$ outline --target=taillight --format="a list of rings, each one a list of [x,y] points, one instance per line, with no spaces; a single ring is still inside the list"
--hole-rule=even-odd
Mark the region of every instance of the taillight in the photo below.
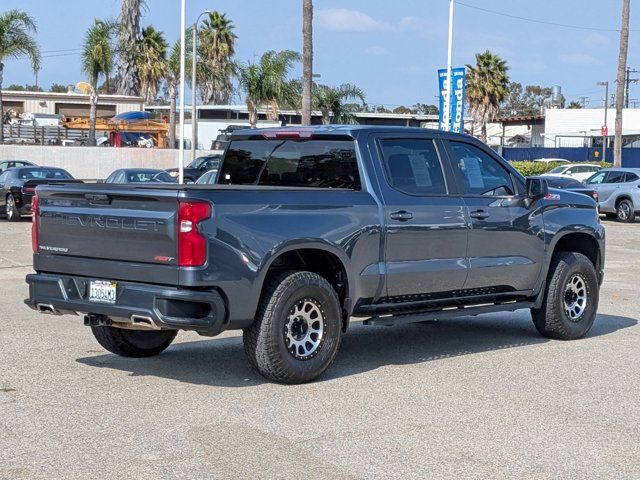
[[[38,196],[34,195],[31,202],[31,208],[33,213],[32,228],[32,248],[34,253],[38,253],[39,250],[38,245]]]
[[[202,221],[210,217],[212,212],[211,204],[204,202],[189,201],[191,202],[180,202],[178,213],[178,265],[185,267],[201,266],[205,264],[207,253],[207,238],[198,231],[198,224]]]
[[[595,201],[597,202],[599,201],[599,197],[598,192],[594,191],[593,193],[592,191],[592,196]]]
[[[266,130],[262,132],[262,136],[267,139],[312,139],[314,131],[311,129],[280,130],[279,130]]]

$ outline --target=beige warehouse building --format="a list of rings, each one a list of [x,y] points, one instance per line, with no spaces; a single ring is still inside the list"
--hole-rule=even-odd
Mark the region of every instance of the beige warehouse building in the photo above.
[[[72,117],[89,115],[89,94],[73,93],[31,92],[21,91],[10,91],[2,90],[4,111],[12,110],[19,114],[27,113],[57,115]],[[98,112],[98,117],[109,117],[126,112],[143,110],[144,102],[143,97],[136,97],[117,95],[105,95],[99,95]]]

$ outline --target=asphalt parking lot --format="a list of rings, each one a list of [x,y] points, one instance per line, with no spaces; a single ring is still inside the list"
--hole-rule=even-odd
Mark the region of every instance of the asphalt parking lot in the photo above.
[[[608,238],[605,280],[597,322],[587,338],[576,342],[549,341],[537,335],[527,311],[397,327],[368,327],[356,323],[345,338],[336,363],[320,381],[304,386],[271,385],[249,369],[238,332],[210,340],[183,332],[165,353],[153,359],[123,359],[101,350],[80,318],[37,315],[22,304],[27,292],[24,276],[31,270],[30,221],[12,224],[0,220],[0,287],[3,299],[0,304],[0,479],[42,478],[104,479],[211,478],[487,478],[640,479],[640,307],[640,222],[630,226],[606,221]]]

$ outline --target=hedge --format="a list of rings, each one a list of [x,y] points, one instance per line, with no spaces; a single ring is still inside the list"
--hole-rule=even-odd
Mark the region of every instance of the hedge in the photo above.
[[[513,167],[525,176],[535,176],[544,174],[558,166],[565,165],[567,163],[559,162],[552,162],[548,163],[544,162],[526,161],[509,162]],[[604,168],[611,167],[611,163],[601,162],[583,162],[590,164],[598,165]]]

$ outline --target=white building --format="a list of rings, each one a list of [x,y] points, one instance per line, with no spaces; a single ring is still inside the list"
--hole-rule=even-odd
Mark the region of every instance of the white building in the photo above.
[[[602,145],[602,127],[604,123],[604,109],[546,109],[544,147],[593,147]],[[624,146],[640,146],[640,109],[623,109],[623,128]],[[615,108],[608,108],[607,120],[609,141],[609,146],[613,146],[613,142],[615,119]]]

